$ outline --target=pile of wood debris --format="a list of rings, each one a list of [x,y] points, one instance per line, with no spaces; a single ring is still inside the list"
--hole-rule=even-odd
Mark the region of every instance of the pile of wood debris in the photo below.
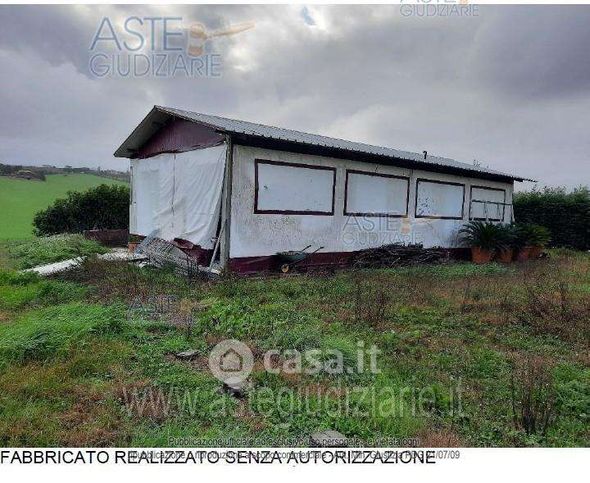
[[[357,268],[373,268],[397,266],[402,266],[443,263],[449,261],[449,254],[448,250],[437,248],[424,249],[421,244],[410,245],[394,244],[374,248],[362,250],[355,254],[353,261],[353,266]]]

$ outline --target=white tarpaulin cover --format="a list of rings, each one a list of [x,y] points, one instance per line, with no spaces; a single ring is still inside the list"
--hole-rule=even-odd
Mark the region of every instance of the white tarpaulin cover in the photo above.
[[[226,144],[180,153],[165,153],[150,158],[131,160],[132,176],[132,198],[130,220],[130,230],[131,234],[148,235],[156,229],[159,237],[168,240],[179,238],[189,241],[204,248],[213,248],[213,242],[219,221],[226,152]]]

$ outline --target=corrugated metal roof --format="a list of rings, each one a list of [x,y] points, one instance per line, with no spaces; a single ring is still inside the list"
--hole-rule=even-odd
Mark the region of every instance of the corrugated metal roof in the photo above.
[[[523,181],[534,181],[523,177],[498,171],[483,167],[461,162],[448,158],[429,155],[425,159],[423,154],[394,149],[303,132],[238,120],[156,105],[150,114],[116,152],[114,156],[126,156],[134,134],[144,131],[141,127],[155,111],[163,113],[190,121],[202,124],[224,133],[262,139],[287,142],[316,147],[409,161],[428,171],[428,166],[464,171],[474,175],[478,173]]]

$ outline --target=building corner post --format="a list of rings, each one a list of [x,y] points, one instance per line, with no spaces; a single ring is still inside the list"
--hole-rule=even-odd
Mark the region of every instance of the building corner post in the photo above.
[[[221,229],[220,234],[221,238],[220,253],[220,260],[222,268],[226,271],[229,267],[230,253],[231,202],[232,196],[233,166],[233,143],[230,135],[225,134],[226,151],[226,155],[224,179],[222,200],[221,223]]]

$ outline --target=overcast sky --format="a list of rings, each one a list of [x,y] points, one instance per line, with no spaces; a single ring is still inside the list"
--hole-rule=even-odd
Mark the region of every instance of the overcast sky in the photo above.
[[[540,184],[574,186],[590,182],[590,7],[481,7],[470,16],[415,16],[397,6],[251,6],[4,6],[0,7],[0,163],[67,165],[127,169],[128,163],[111,155],[155,103],[413,151],[445,156],[469,163],[475,160],[492,168],[538,179]],[[92,52],[90,46],[103,18],[108,16],[120,41],[126,40],[133,49],[140,37],[123,33],[123,22],[129,17],[182,17],[182,26],[201,22],[209,32],[252,21],[254,28],[234,35],[212,38],[205,45],[207,56],[218,56],[220,77],[187,77],[183,74],[169,77],[96,77],[88,67],[92,55],[102,51],[116,53],[112,41],[100,41]],[[121,56],[147,52],[147,46],[134,53],[122,47]],[[150,38],[146,21],[142,33]]]

